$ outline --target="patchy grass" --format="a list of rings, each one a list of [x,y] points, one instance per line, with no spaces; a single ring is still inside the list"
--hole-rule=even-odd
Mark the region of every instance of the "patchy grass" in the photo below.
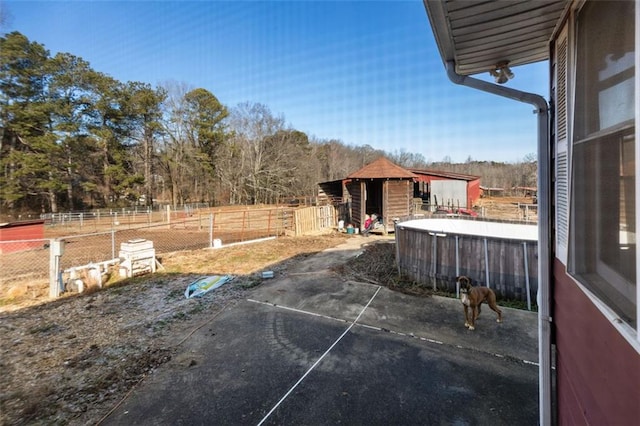
[[[200,322],[222,311],[224,307],[246,296],[246,289],[260,284],[259,272],[266,269],[283,270],[297,260],[342,243],[346,237],[340,234],[312,237],[286,237],[254,244],[211,250],[206,249],[165,255],[161,261],[165,268],[155,274],[119,280],[103,288],[80,294],[68,294],[52,302],[48,298],[13,300],[3,299],[1,303],[11,306],[11,311],[0,312],[0,405],[0,424],[96,424],[140,379],[171,358],[174,347]],[[230,274],[237,278],[217,289],[215,293],[199,299],[185,299],[184,293],[186,286],[203,275]]]

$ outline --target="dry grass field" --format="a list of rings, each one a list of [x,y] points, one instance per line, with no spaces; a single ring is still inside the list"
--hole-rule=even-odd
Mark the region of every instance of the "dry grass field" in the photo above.
[[[120,229],[116,232],[114,242],[109,232],[73,237],[80,230],[69,227],[56,227],[47,229],[47,238],[66,237],[65,252],[60,265],[62,269],[108,260],[114,257],[113,248],[118,248],[122,242],[136,238],[142,238],[152,241],[162,264],[173,255],[168,253],[181,252],[197,250],[208,246],[210,238],[206,214],[199,219],[192,219],[188,222],[173,221],[171,226],[159,226],[144,228]],[[13,310],[25,306],[34,305],[47,301],[49,297],[49,251],[43,243],[44,248],[0,255],[0,312]],[[232,216],[225,216],[224,220],[219,220],[213,238],[220,238],[224,243],[249,240],[274,234],[265,234],[264,227],[256,225],[255,229],[245,229],[247,224],[254,223],[274,215],[273,210],[256,208],[251,210],[234,210]],[[485,217],[503,220],[522,220],[526,218],[531,221],[537,220],[537,210],[521,207],[531,203],[531,199],[522,197],[487,197],[479,200],[477,208]],[[185,266],[180,271],[187,272],[192,270]],[[248,266],[252,266],[251,259],[245,259]]]

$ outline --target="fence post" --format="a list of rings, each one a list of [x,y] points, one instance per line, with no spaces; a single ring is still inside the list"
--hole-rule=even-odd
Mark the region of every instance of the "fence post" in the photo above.
[[[111,240],[112,254],[111,259],[115,258],[115,231],[113,228],[111,231]]]
[[[246,208],[243,212],[242,225],[241,231],[241,235],[240,240],[243,241],[244,241],[244,237],[246,218],[247,211]]]
[[[437,277],[436,279],[437,271],[437,237],[434,232],[433,234],[429,233],[434,236],[433,237],[432,258],[432,262],[431,266],[432,270],[432,278],[433,282],[432,283],[434,292],[436,289],[437,291]]]
[[[527,298],[527,306],[529,311],[531,311],[531,305],[530,284],[528,266],[528,256],[527,243],[523,242],[524,265],[525,273],[526,292]]]
[[[279,228],[280,226],[280,232],[284,234],[287,228],[287,220],[284,215],[285,215],[285,212],[284,207],[280,207],[280,217],[278,223]]]
[[[484,243],[485,271],[485,279],[486,283],[485,283],[488,288],[490,288],[489,275],[489,266],[488,247],[488,243],[487,238],[483,239]]]
[[[209,248],[212,248],[213,246],[213,236],[214,214],[212,213],[210,213],[209,218]]]
[[[458,297],[459,299],[460,293],[460,284],[457,279],[460,275],[459,264],[459,237],[457,234],[455,237],[455,264],[456,272],[455,270],[456,277],[456,297]]]
[[[61,285],[60,264],[60,258],[64,251],[64,240],[49,239],[49,252],[50,256],[49,269],[49,295],[52,299],[58,297],[61,293]]]

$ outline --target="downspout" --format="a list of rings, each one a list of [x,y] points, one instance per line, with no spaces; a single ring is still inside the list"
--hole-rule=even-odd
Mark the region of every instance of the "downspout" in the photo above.
[[[549,141],[549,107],[546,101],[542,96],[517,90],[456,73],[454,61],[447,61],[446,68],[448,77],[454,83],[533,105],[538,116],[538,162],[537,166],[538,206],[538,290],[537,298],[538,314],[539,408],[540,412],[539,423],[543,425],[552,425],[551,348],[551,303],[550,292],[551,272],[550,268],[551,262],[550,196],[550,163],[551,159]]]

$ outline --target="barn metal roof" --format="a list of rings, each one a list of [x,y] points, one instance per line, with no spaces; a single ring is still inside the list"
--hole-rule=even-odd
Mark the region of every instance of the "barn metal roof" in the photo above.
[[[442,58],[444,62],[454,61],[457,74],[468,75],[480,73],[495,69],[496,65],[507,61],[510,67],[536,62],[548,59],[549,50],[548,44],[570,0],[493,0],[489,1],[475,0],[423,0],[430,23]]]
[[[480,176],[464,174],[455,172],[441,171],[436,171],[430,170],[409,168],[408,170],[415,174],[420,175],[424,175],[435,176],[449,179],[470,181],[477,180],[481,178]]]
[[[384,179],[393,178],[412,179],[417,177],[416,175],[405,169],[395,164],[386,158],[381,156],[380,158],[367,165],[355,172],[350,174],[347,178],[350,179]]]

